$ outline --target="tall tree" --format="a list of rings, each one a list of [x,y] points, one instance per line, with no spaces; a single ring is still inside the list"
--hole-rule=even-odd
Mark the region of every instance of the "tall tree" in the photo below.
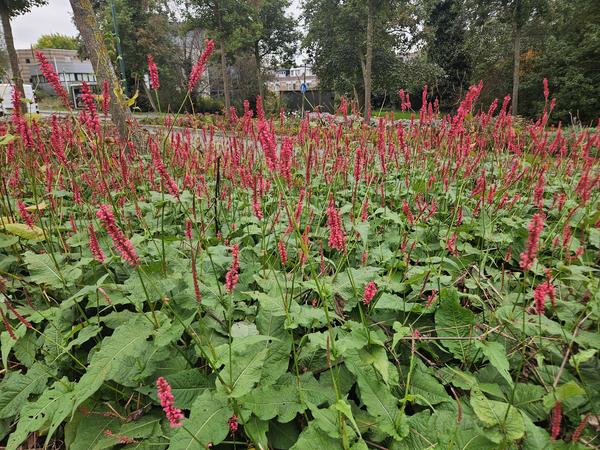
[[[39,6],[46,4],[48,0],[0,0],[0,18],[2,25],[6,47],[9,58],[14,84],[21,93],[23,93],[23,80],[20,72],[17,53],[14,44],[11,24],[10,22],[12,18],[30,11],[32,7]]]
[[[252,9],[252,33],[249,38],[255,60],[257,75],[257,81],[260,95],[262,96],[264,86],[263,71],[267,65],[273,66],[292,62],[297,49],[297,45],[300,35],[296,29],[296,21],[285,13],[290,5],[290,0],[253,0]]]
[[[227,54],[232,54],[244,47],[248,36],[254,34],[252,28],[252,3],[242,0],[190,0],[191,6],[191,21],[207,29],[215,36],[219,50],[226,114],[228,114],[231,106],[231,93],[227,62]]]
[[[549,0],[490,0],[483,3],[486,3],[489,11],[501,20],[511,24],[512,30],[512,50],[513,58],[512,81],[512,104],[511,108],[513,116],[518,114],[520,82],[520,67],[522,55],[521,47],[523,35],[523,29],[536,17],[545,15],[548,11],[549,7]]]
[[[100,27],[105,35],[109,37],[106,41],[113,64],[116,68],[118,62],[117,39],[121,46],[123,58],[126,62],[126,71],[124,75],[128,86],[133,87],[133,91],[144,92],[138,99],[138,105],[144,108],[148,106],[155,107],[153,103],[153,96],[147,88],[144,78],[148,71],[147,64],[147,55],[152,54],[160,73],[161,87],[159,94],[161,105],[167,107],[171,105],[177,108],[183,99],[182,94],[185,90],[183,86],[187,85],[180,75],[178,56],[182,50],[176,43],[175,39],[179,31],[175,15],[170,10],[161,0],[147,0],[141,3],[137,0],[114,0],[116,21],[119,31],[119,36],[114,35],[114,30],[111,3],[99,2],[97,7]]]
[[[358,99],[363,106],[366,116],[370,113],[373,90],[377,83],[380,87],[393,77],[386,78],[383,74],[392,72],[400,59],[400,55],[408,50],[406,39],[413,24],[410,2],[400,0],[352,0],[348,1],[336,0],[306,0],[304,4],[304,17],[308,30],[304,43],[320,81],[324,87],[329,87],[340,93],[350,93],[360,91],[362,98]]]
[[[82,38],[86,51],[89,56],[98,80],[102,85],[105,81],[109,83],[111,100],[110,105],[111,118],[120,136],[124,140],[133,139],[136,143],[140,144],[139,130],[134,127],[130,128],[130,124],[133,124],[133,117],[126,103],[120,84],[113,67],[101,32],[98,26],[95,13],[90,0],[69,0],[73,10],[75,24]]]
[[[434,85],[434,94],[440,101],[441,106],[447,108],[453,106],[462,98],[463,94],[470,84],[472,71],[470,55],[465,44],[467,23],[463,13],[464,7],[462,0],[436,0],[432,7],[427,20],[427,55],[430,61],[440,67],[444,72],[443,76]]]
[[[520,111],[529,116],[537,116],[542,109],[545,100],[542,94],[543,79],[547,78],[549,82],[550,95],[556,98],[556,106],[552,117],[554,121],[560,120],[564,123],[579,122],[588,125],[597,125],[600,109],[600,72],[597,65],[600,60],[600,11],[597,0],[553,0],[546,16],[544,35],[535,39],[543,41],[543,45],[528,53],[522,64],[521,102]]]

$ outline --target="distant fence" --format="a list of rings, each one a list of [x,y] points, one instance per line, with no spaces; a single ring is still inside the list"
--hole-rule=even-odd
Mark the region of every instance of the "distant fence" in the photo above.
[[[334,93],[329,91],[307,91],[304,95],[300,92],[290,91],[286,91],[280,93],[282,104],[287,111],[300,111],[304,108],[304,111],[311,111],[319,106],[321,111],[333,113],[335,108],[334,103]]]

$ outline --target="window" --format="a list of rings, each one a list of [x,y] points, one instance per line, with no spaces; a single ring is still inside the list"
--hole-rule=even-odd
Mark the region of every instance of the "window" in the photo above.
[[[26,64],[30,64],[31,62],[30,58],[26,58],[25,60]]]

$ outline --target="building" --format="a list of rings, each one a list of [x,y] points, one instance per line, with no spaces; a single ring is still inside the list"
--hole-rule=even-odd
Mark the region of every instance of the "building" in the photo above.
[[[309,67],[297,67],[293,68],[282,68],[275,71],[271,79],[267,83],[267,88],[278,95],[284,92],[301,92],[302,83],[306,84],[307,91],[316,91],[318,88],[318,80],[316,76]]]
[[[96,86],[97,80],[90,60],[81,60],[76,50],[54,49],[35,49],[42,52],[50,63],[54,66],[61,82],[69,94],[73,102],[76,103],[81,91],[82,82],[86,82],[91,86]],[[55,92],[42,73],[33,49],[17,50],[22,77],[25,83],[31,83],[34,89],[45,93],[49,95],[55,95]]]
[[[305,67],[282,68],[275,71],[267,82],[267,88],[277,96],[281,105],[288,111],[306,111],[319,110],[325,112],[332,112],[334,107],[334,93],[329,91],[324,91],[319,88],[319,80],[309,67]],[[302,89],[304,83],[305,90]]]

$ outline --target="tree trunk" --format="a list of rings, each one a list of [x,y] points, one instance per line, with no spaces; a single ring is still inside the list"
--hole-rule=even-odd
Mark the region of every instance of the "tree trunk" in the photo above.
[[[262,98],[264,89],[262,77],[262,64],[259,45],[259,43],[257,40],[254,45],[254,53],[256,68],[256,72],[259,94]]]
[[[13,82],[16,87],[21,93],[23,97],[24,95],[23,80],[20,72],[17,54],[15,50],[9,12],[4,3],[0,1],[0,13],[4,35],[5,42],[9,58],[11,69]]]
[[[513,43],[513,56],[514,60],[513,69],[513,82],[512,105],[512,114],[517,116],[518,112],[518,105],[519,83],[520,50],[521,31],[517,24],[516,19],[513,25],[514,42]]]
[[[372,0],[368,0],[367,26],[366,47],[365,69],[364,71],[365,105],[365,117],[370,120],[371,110],[371,98],[372,76],[373,45],[373,30],[374,26],[373,21],[373,4]]]
[[[99,85],[106,81],[112,86],[109,90],[111,99],[110,106],[110,113],[112,121],[122,140],[132,140],[137,144],[141,144],[141,138],[139,130],[136,126],[126,101],[120,84],[113,67],[101,33],[98,26],[93,8],[89,0],[70,0],[73,11],[75,24],[79,31],[95,72]]]
[[[158,109],[154,101],[153,95],[155,95],[153,93],[146,83],[145,80],[142,80],[142,84],[144,89],[144,91],[152,109],[154,112],[158,112]]]
[[[227,71],[227,67],[225,47],[225,43],[224,38],[221,37],[220,41],[221,61],[221,67],[223,80],[223,84],[225,104],[225,115],[229,117],[229,112],[231,104],[229,83]]]

